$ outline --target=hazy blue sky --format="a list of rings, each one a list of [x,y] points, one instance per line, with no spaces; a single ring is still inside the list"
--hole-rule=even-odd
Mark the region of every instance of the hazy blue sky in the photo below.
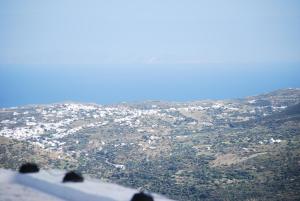
[[[300,87],[299,75],[300,69],[300,0],[294,0],[175,0],[84,0],[80,1],[72,0],[0,0],[0,107],[37,103],[48,103],[69,100],[104,103],[152,99],[167,100],[190,100],[208,98],[235,98],[287,87]]]
[[[49,1],[33,0],[0,0],[0,63],[5,64],[58,64],[141,63],[167,63],[248,62],[300,62],[300,0],[184,0],[82,0],[53,0]]]

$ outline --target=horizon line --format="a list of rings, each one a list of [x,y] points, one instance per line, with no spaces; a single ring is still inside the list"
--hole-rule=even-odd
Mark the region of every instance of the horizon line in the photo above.
[[[48,105],[65,104],[73,103],[74,104],[94,105],[105,106],[112,106],[126,104],[134,104],[150,102],[164,102],[178,104],[190,103],[194,102],[203,101],[223,101],[236,100],[259,96],[262,95],[270,94],[278,91],[295,90],[297,91],[300,90],[300,87],[289,87],[285,88],[280,88],[273,90],[256,94],[252,95],[242,96],[244,97],[224,98],[225,99],[213,98],[194,99],[192,100],[171,100],[163,99],[165,100],[151,99],[138,100],[126,101],[121,101],[109,103],[105,103],[91,102],[87,101],[85,102],[73,100],[68,100],[56,101],[49,103],[30,103],[22,105],[10,106],[6,107],[0,106],[0,109],[24,108],[34,106],[44,106]]]

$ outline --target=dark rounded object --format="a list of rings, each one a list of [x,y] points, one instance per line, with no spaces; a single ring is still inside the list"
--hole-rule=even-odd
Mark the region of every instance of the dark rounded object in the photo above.
[[[138,193],[134,194],[134,195],[131,200],[132,201],[154,201],[154,200],[151,195],[146,194],[142,192]]]
[[[26,163],[22,165],[19,169],[19,173],[23,173],[21,174],[28,173],[34,173],[39,172],[39,167],[34,163]]]
[[[83,182],[84,180],[83,176],[79,173],[74,171],[70,171],[68,172],[67,172],[63,179],[63,182]]]

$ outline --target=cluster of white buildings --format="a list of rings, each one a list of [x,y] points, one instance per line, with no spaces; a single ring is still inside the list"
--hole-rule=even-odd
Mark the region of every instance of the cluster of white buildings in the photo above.
[[[216,102],[208,102],[188,104],[179,104],[162,110],[158,106],[154,105],[149,109],[139,109],[122,105],[116,106],[105,106],[89,104],[80,104],[74,103],[58,104],[42,106],[2,109],[3,114],[9,118],[0,120],[0,136],[6,137],[19,140],[31,141],[35,144],[44,148],[57,149],[61,149],[64,144],[63,139],[65,137],[79,132],[87,128],[101,127],[116,124],[120,126],[126,126],[135,129],[139,132],[153,130],[159,126],[153,122],[150,126],[149,120],[156,119],[164,119],[171,124],[177,121],[184,121],[183,115],[182,111],[193,113],[197,111],[203,113],[207,110],[216,110],[215,119],[229,119],[239,121],[245,121],[250,119],[252,115],[263,110],[263,108],[247,106],[247,108],[238,104],[233,104],[220,101]],[[187,124],[189,126],[199,127],[204,126],[214,126],[213,121],[194,121]],[[237,111],[241,114],[248,114],[249,116],[230,116]],[[280,143],[278,139],[271,138],[269,143]],[[151,144],[158,140],[151,137],[148,143]],[[286,107],[284,106],[274,108],[274,110],[281,110]],[[171,114],[174,112],[177,114],[182,114],[178,116]],[[255,100],[250,100],[249,103],[255,103]]]

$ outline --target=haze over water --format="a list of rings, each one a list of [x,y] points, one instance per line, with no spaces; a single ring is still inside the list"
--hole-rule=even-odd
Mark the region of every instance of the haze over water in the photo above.
[[[298,64],[256,65],[244,64],[227,66],[225,65],[208,64],[206,65],[114,65],[58,66],[47,66],[42,68],[38,65],[28,66],[1,66],[0,71],[0,91],[1,97],[0,106],[4,107],[17,106],[29,104],[35,104],[50,103],[68,101],[75,101],[87,103],[111,104],[114,103],[153,100],[184,101],[204,99],[220,99],[241,98],[247,96],[254,95],[282,88],[296,87],[300,87],[300,69]]]
[[[242,1],[230,0],[226,1],[218,0],[205,1],[201,0],[173,1],[148,0],[142,1],[133,0],[123,1],[119,0],[103,1],[98,0],[76,1],[60,0],[44,1],[26,0],[0,1],[0,107],[5,107],[39,103],[49,103],[67,101],[94,102],[102,104],[149,100],[185,101],[189,100],[237,98],[289,87],[299,87],[300,63],[300,2],[296,0],[260,0]]]

